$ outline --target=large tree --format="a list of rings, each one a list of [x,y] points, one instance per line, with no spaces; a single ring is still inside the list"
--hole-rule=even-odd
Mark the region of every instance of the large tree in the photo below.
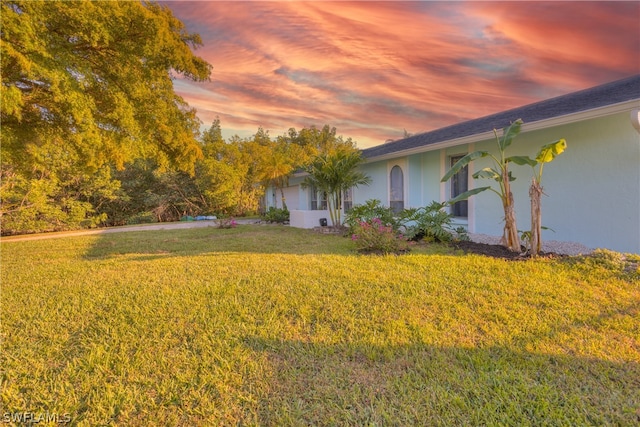
[[[173,90],[172,78],[179,75],[196,80],[207,80],[212,69],[207,62],[193,54],[192,49],[202,44],[199,36],[188,32],[166,7],[150,2],[111,1],[107,2],[78,1],[5,1],[1,2],[0,62],[2,77],[0,117],[2,121],[1,159],[3,190],[15,191],[14,180],[26,183],[24,194],[13,196],[21,203],[10,206],[2,205],[0,212],[15,212],[32,207],[29,190],[38,180],[56,178],[56,162],[66,162],[65,171],[71,166],[80,173],[91,174],[111,163],[120,169],[128,161],[141,157],[154,159],[158,164],[193,172],[194,161],[202,155],[196,139],[200,123],[193,110]]]
[[[188,33],[168,8],[149,2],[37,1],[3,1],[1,38],[3,157],[17,165],[30,167],[39,161],[42,147],[53,140],[80,154],[79,166],[95,167],[109,160],[119,164],[136,155],[152,155],[166,161],[190,168],[199,150],[194,137],[199,124],[194,113],[173,90],[172,73],[198,80],[208,79],[211,66],[191,52],[191,48],[201,44],[200,36]]]

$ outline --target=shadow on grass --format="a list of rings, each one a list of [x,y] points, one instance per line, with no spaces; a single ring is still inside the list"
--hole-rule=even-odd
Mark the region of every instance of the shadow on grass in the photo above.
[[[259,403],[258,416],[261,425],[635,425],[640,419],[640,365],[634,362],[619,363],[561,355],[519,352],[506,348],[441,348],[428,345],[416,345],[395,347],[357,344],[322,345],[296,341],[282,341],[259,338],[247,338],[244,345],[268,359],[271,373],[268,390]]]
[[[255,225],[242,225],[232,229],[219,229],[215,227],[208,227],[188,229],[142,231],[100,235],[95,244],[85,253],[84,258],[91,260],[126,255],[136,255],[128,259],[141,260],[149,260],[163,258],[170,256],[190,256],[202,254],[241,252],[273,254],[321,254],[354,255],[353,245],[350,240],[340,236],[320,234],[307,230],[274,225],[259,226]]]

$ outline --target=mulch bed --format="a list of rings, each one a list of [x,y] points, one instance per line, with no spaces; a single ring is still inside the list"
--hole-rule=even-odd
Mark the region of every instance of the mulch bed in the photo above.
[[[495,245],[472,242],[473,241],[459,241],[452,244],[452,246],[465,252],[465,253],[469,253],[510,260],[522,260],[529,259],[532,257],[527,253],[522,253],[509,251],[508,249],[501,245]],[[539,252],[538,258],[560,258],[566,256],[560,254],[543,252]]]

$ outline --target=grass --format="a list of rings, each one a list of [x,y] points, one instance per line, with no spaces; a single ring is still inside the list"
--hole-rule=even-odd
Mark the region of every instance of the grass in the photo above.
[[[70,414],[72,425],[453,425],[636,425],[640,412],[640,276],[613,256],[513,262],[459,254],[442,247],[423,248],[402,256],[367,256],[355,254],[350,239],[276,226],[242,226],[227,231],[213,228],[119,233],[37,241],[2,243],[2,413]]]

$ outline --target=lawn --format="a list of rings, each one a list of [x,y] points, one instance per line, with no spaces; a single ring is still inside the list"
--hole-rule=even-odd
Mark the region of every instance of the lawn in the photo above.
[[[350,239],[279,226],[246,226],[225,230],[210,228],[133,232],[32,241],[2,243],[1,379],[2,413],[56,414],[71,418],[71,425],[183,425],[560,425],[637,425],[640,415],[640,274],[608,252],[596,257],[510,261],[460,254],[446,248],[421,248],[400,256],[368,256],[355,254]]]

